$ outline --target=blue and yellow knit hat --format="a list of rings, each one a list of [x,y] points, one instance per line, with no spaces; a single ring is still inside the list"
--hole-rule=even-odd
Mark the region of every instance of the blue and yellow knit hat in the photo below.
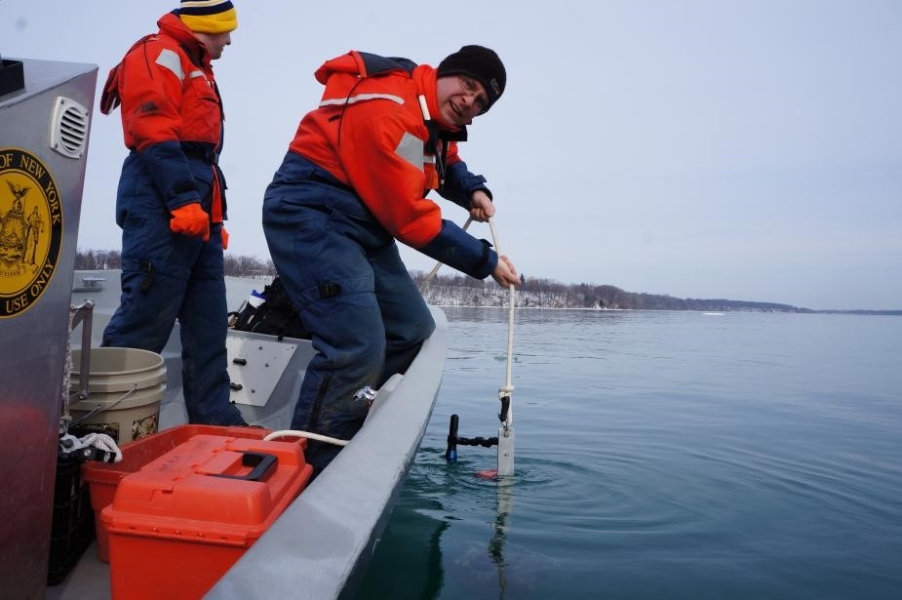
[[[237,12],[230,0],[181,0],[178,14],[183,23],[191,30],[198,33],[215,34],[230,32],[237,28]]]

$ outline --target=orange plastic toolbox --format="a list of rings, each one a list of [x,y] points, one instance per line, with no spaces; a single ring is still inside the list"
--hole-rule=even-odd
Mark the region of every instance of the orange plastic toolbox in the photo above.
[[[112,597],[117,599],[152,598],[201,598],[265,531],[305,487],[313,471],[304,458],[302,445],[294,442],[268,441],[200,434],[120,480],[112,504],[103,509],[100,519],[108,526]]]
[[[239,438],[262,439],[272,431],[259,428],[202,425],[181,425],[147,436],[121,446],[123,458],[119,463],[105,463],[90,461],[81,465],[81,478],[88,484],[91,507],[94,512],[94,524],[97,541],[96,547],[98,558],[103,562],[109,562],[108,536],[107,529],[100,518],[101,511],[112,502],[118,485],[125,476],[136,471],[153,460],[176,448],[197,434],[205,434]],[[306,440],[299,438],[302,448],[306,446]]]

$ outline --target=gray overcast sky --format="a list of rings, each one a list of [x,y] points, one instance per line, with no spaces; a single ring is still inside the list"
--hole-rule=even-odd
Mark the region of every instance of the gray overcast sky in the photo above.
[[[311,74],[325,60],[354,48],[434,64],[465,43],[481,43],[497,50],[509,71],[506,93],[490,113],[477,119],[461,152],[472,171],[486,175],[499,208],[494,223],[500,246],[523,274],[570,283],[612,284],[629,291],[688,297],[781,302],[815,309],[902,309],[902,3],[898,0],[617,0],[540,2],[504,0],[434,4],[404,0],[321,2],[235,0],[240,25],[215,68],[227,115],[223,165],[229,185],[231,253],[269,258],[260,222],[260,200],[303,114],[317,103],[322,90]],[[178,5],[175,0],[114,1],[0,0],[0,52],[5,56],[98,64],[98,80],[78,248],[118,249],[121,241],[113,217],[119,171],[123,157],[119,115],[102,116],[95,107],[107,72],[138,37],[156,30],[156,18]],[[404,258],[411,269],[431,270],[432,260],[404,248]],[[466,213],[441,200],[445,217],[463,224]],[[487,225],[474,223],[471,233],[492,239]]]

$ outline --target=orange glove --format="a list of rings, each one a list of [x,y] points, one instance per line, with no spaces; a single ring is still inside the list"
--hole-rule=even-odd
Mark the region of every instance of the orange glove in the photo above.
[[[172,211],[172,215],[170,221],[170,228],[173,232],[194,237],[200,237],[205,241],[210,240],[210,220],[209,216],[201,207],[200,202],[195,202],[180,207]]]
[[[221,230],[222,247],[224,251],[228,248],[229,236],[229,234],[225,227],[223,226]]]

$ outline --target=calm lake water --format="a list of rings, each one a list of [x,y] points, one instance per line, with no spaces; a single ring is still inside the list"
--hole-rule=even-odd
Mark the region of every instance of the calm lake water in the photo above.
[[[480,479],[474,473],[496,467],[496,448],[459,447],[459,462],[449,465],[444,459],[450,414],[459,414],[461,437],[497,436],[498,390],[505,382],[507,309],[447,308],[450,333],[449,358],[436,409],[412,471],[358,596],[362,599],[602,598],[647,599],[889,599],[902,597],[902,317],[791,314],[518,310],[514,329],[513,396],[516,470],[510,482]]]

